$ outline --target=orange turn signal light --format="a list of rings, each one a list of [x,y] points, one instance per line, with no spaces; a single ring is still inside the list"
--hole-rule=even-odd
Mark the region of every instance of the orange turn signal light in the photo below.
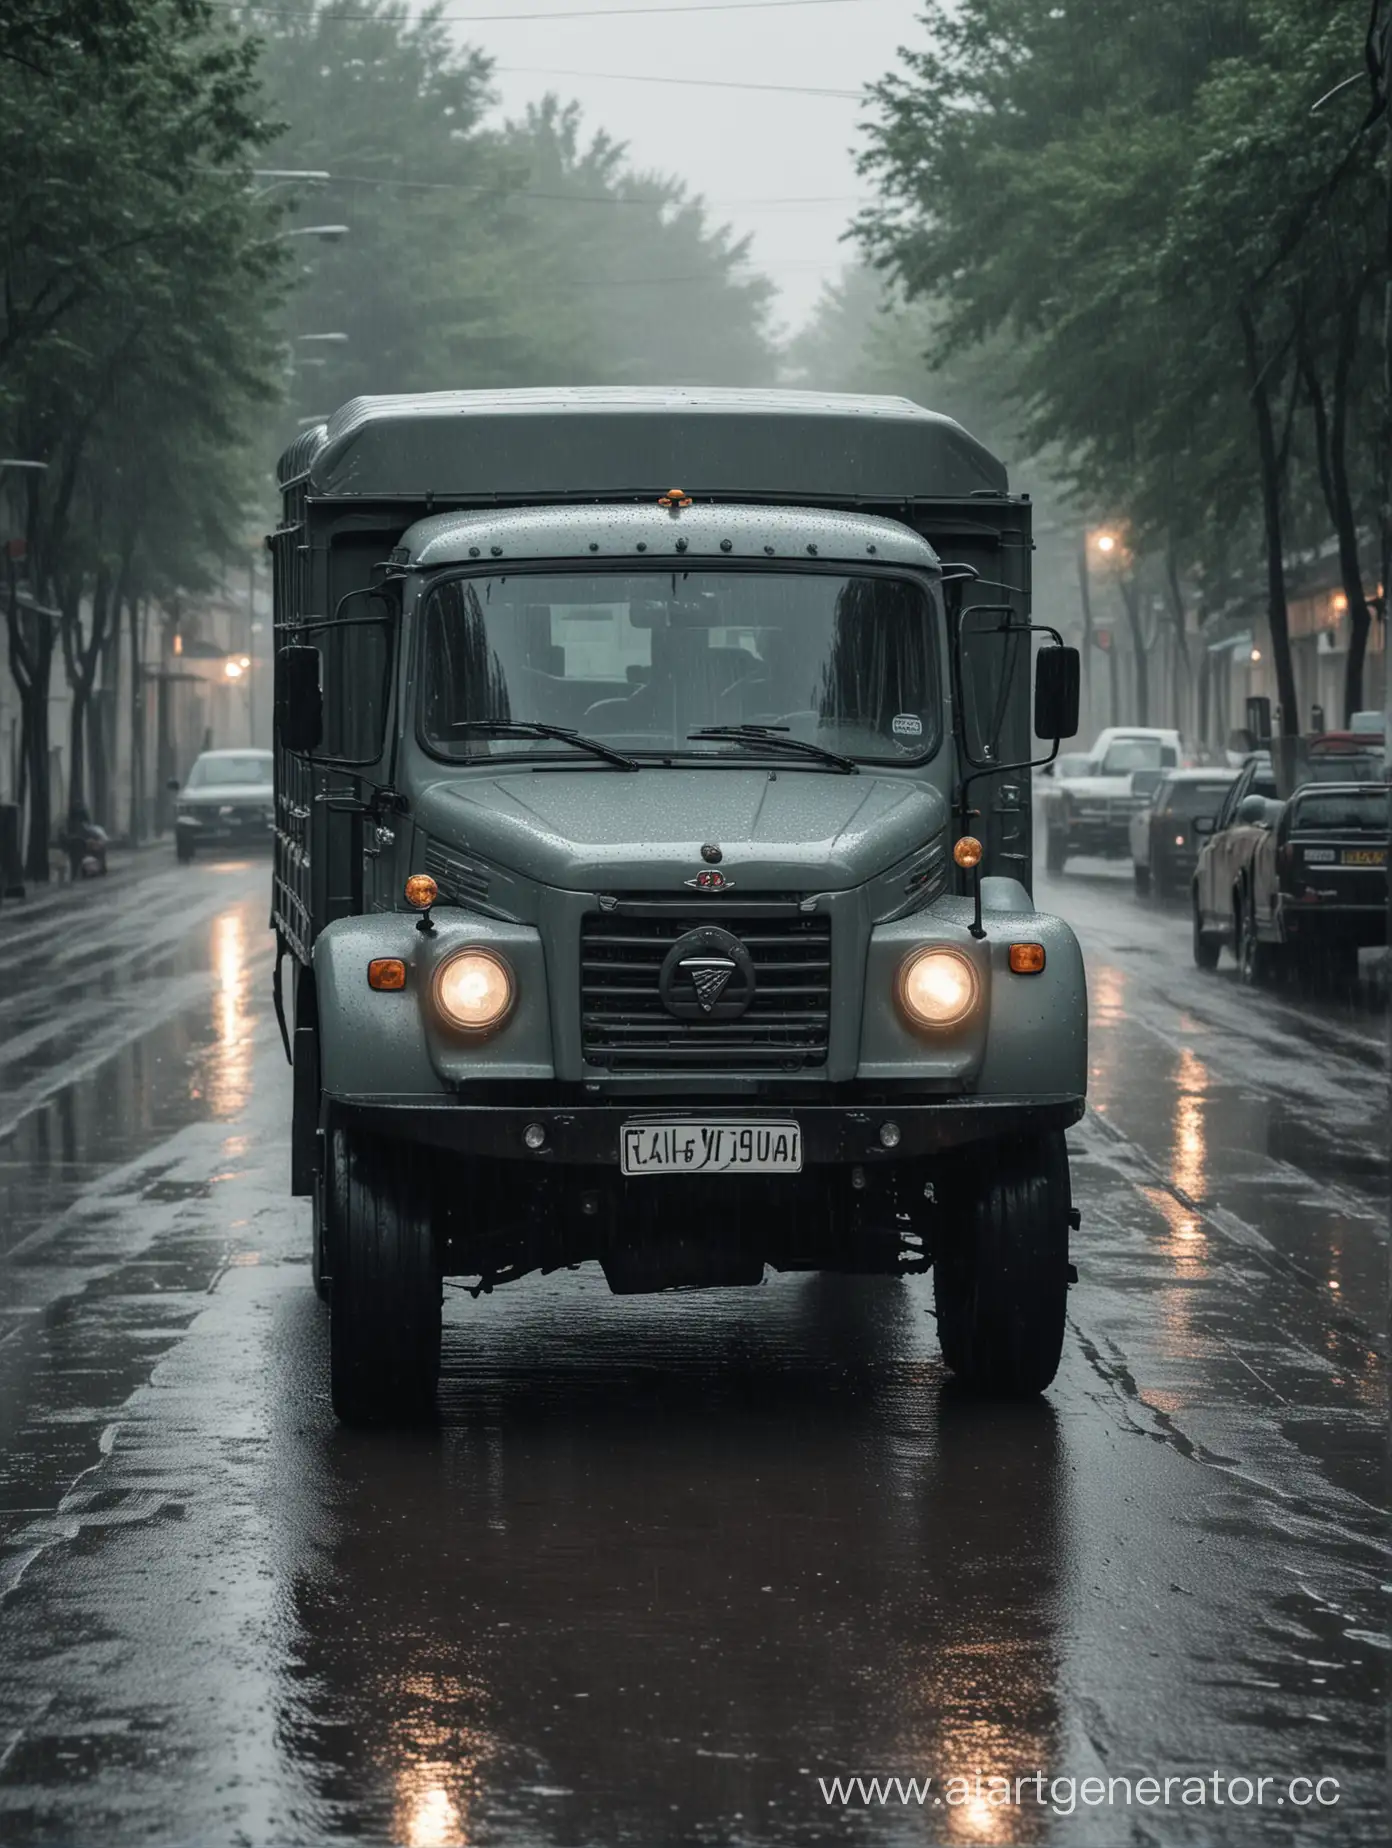
[[[368,967],[368,985],[375,990],[392,991],[404,989],[406,982],[406,966],[403,960],[398,958],[377,958],[370,961]]]
[[[1044,946],[1038,943],[1024,942],[1012,944],[1009,949],[1009,966],[1012,971],[1019,974],[1032,974],[1042,972],[1045,966],[1046,958]]]
[[[424,910],[430,908],[435,902],[438,896],[438,887],[436,881],[428,874],[415,874],[407,878],[404,888],[404,895],[407,903],[414,908]]]
[[[960,868],[968,869],[977,866],[982,859],[983,849],[980,840],[971,836],[964,836],[957,841],[953,849],[953,859]]]

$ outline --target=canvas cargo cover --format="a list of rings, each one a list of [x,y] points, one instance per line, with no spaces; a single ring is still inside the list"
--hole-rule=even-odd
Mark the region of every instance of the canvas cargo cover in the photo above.
[[[302,478],[310,495],[329,499],[487,501],[643,494],[679,486],[689,493],[832,502],[954,499],[1007,492],[1006,472],[1000,462],[956,422],[901,398],[777,391],[594,388],[441,393],[355,398],[285,451],[278,474],[282,485]]]

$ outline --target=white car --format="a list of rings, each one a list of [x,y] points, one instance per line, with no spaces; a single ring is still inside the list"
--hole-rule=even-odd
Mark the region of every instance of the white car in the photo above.
[[[274,799],[271,750],[241,748],[206,751],[197,758],[182,789],[174,779],[169,786],[178,792],[175,833],[177,859],[190,862],[199,849],[270,843],[274,827]]]
[[[1182,751],[1178,732],[1145,728],[1107,728],[1088,755],[1086,773],[1066,780],[1045,807],[1047,871],[1062,872],[1069,857],[1081,854],[1115,858],[1130,857],[1130,819],[1147,801],[1146,781],[1157,780],[1157,773],[1178,767]],[[1138,788],[1132,783],[1137,772],[1150,772]]]

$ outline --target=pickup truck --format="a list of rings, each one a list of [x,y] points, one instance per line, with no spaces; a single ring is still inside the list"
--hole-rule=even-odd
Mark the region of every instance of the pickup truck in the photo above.
[[[1178,734],[1153,730],[1124,731],[1113,727],[1099,735],[1084,774],[1058,778],[1041,789],[1041,806],[1046,838],[1046,868],[1051,873],[1062,872],[1068,859],[1077,855],[1117,858],[1130,854],[1130,820],[1147,799],[1132,780],[1137,772],[1154,772],[1178,767],[1181,751]]]
[[[1257,762],[1249,765],[1235,783],[1202,852],[1194,883],[1194,954],[1201,968],[1215,967],[1223,942],[1231,944],[1244,984],[1255,985],[1289,972],[1310,990],[1355,981],[1358,948],[1387,944],[1388,789],[1381,782],[1316,780],[1302,784],[1284,804],[1276,799],[1274,777]]]

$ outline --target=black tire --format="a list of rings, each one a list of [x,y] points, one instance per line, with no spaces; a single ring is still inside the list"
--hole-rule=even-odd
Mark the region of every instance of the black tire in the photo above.
[[[1210,971],[1216,969],[1221,951],[1221,940],[1211,932],[1203,930],[1196,891],[1192,897],[1192,941],[1193,961],[1199,969]]]
[[[1236,902],[1236,952],[1240,981],[1247,987],[1267,986],[1276,978],[1281,962],[1280,947],[1263,942],[1258,936],[1254,911],[1249,894]]]
[[[325,1151],[329,1177],[332,1288],[330,1330],[332,1404],[338,1418],[349,1425],[421,1423],[433,1414],[440,1359],[442,1282],[431,1225],[428,1195],[409,1147],[335,1128]]]
[[[330,1191],[331,1175],[327,1156],[316,1173],[312,1197],[312,1232],[311,1271],[314,1290],[320,1301],[327,1303],[331,1301],[330,1224],[332,1209]]]
[[[1066,1320],[1071,1196],[1067,1152],[1062,1132],[1031,1138],[1018,1138],[960,1161],[944,1190],[944,1226],[934,1260],[934,1289],[940,1343],[947,1365],[965,1384],[978,1391],[1016,1397],[1036,1396],[1051,1384],[1059,1366]]]
[[[193,860],[195,855],[195,843],[186,831],[178,831],[175,836],[176,856],[179,863],[187,864]]]
[[[1136,894],[1140,897],[1146,897],[1151,892],[1151,871],[1149,867],[1133,862],[1133,874]]]
[[[1066,834],[1051,827],[1046,832],[1046,871],[1056,874],[1064,871],[1067,855],[1067,838]]]

